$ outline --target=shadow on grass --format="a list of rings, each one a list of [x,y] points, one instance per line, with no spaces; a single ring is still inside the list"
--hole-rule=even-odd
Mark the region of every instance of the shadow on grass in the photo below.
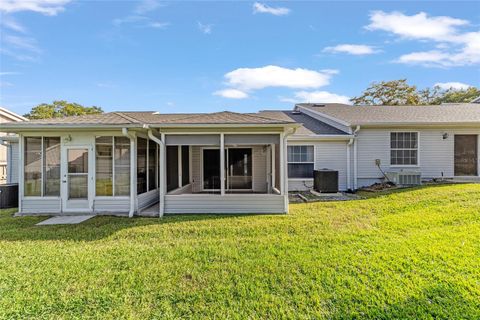
[[[157,225],[165,225],[175,223],[181,223],[210,220],[214,221],[218,220],[240,218],[254,216],[268,216],[264,214],[224,214],[198,215],[190,214],[166,216],[162,218],[154,217],[150,218],[144,217],[136,217],[132,218],[108,216],[97,216],[80,224],[68,225],[54,225],[36,226],[37,223],[49,218],[48,216],[34,216],[14,217],[10,214],[0,214],[0,241],[31,241],[40,240],[44,241],[53,240],[80,241],[94,241],[109,237],[120,231],[125,229]]]

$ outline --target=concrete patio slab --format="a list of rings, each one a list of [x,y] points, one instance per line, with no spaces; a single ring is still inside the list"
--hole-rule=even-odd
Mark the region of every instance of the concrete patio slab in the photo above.
[[[87,220],[94,217],[93,215],[81,215],[77,216],[56,216],[43,221],[36,224],[37,226],[46,225],[53,225],[74,224],[78,224]]]

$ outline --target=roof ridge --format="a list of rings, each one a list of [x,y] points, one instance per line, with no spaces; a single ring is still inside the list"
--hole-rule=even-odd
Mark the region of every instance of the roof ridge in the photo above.
[[[121,112],[112,112],[112,113],[121,117],[131,122],[132,123],[137,123],[141,122],[139,120],[132,117],[126,115]]]

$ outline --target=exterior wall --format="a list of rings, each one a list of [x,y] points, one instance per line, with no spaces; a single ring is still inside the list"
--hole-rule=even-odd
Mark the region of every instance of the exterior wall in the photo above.
[[[434,129],[402,128],[372,129],[364,128],[358,134],[358,187],[370,185],[375,182],[382,181],[383,175],[375,164],[375,159],[380,159],[382,171],[420,171],[423,179],[442,178],[442,172],[444,178],[454,178],[454,134],[475,134],[479,135],[479,150],[480,148],[480,129],[456,128],[442,129],[438,128]],[[390,131],[401,131],[403,132],[414,131],[419,132],[419,162],[418,166],[390,166]],[[448,139],[443,139],[443,133],[448,133]]]
[[[309,141],[292,141],[288,142],[288,146],[297,145],[314,145],[314,169],[323,169],[325,168],[339,171],[339,188],[341,192],[347,190],[347,141],[319,141],[315,142]],[[304,191],[313,188],[313,179],[293,179],[289,178],[288,181],[289,187],[289,191]]]
[[[266,194],[227,194],[223,196],[218,195],[198,194],[193,194],[189,195],[165,195],[165,214],[190,214],[227,213],[231,214],[250,213],[285,213],[284,205],[285,197],[280,195]]]
[[[253,192],[267,192],[267,157],[269,156],[267,150],[264,150],[264,147],[260,145],[256,145],[252,146],[244,145],[246,146],[238,146],[241,147],[252,148],[252,157],[253,161],[252,165],[253,185]],[[202,159],[201,153],[202,147],[198,146],[192,146],[192,158],[192,174],[191,178],[193,183],[192,185],[192,189],[194,193],[202,192]]]

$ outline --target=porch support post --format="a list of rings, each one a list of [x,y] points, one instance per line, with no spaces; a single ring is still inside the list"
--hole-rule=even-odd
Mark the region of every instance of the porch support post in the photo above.
[[[166,167],[166,159],[165,134],[161,132],[161,139],[162,143],[160,145],[160,189],[159,194],[160,192],[159,207],[159,217],[163,217],[164,214],[165,202],[166,185],[167,181],[166,176],[167,172]]]
[[[285,163],[284,144],[284,133],[280,133],[279,145],[279,149],[280,171],[280,189],[281,195],[285,195],[286,194],[285,185],[284,180],[285,182]]]
[[[224,133],[221,133],[220,136],[220,182],[221,196],[225,195],[225,148],[224,137]]]
[[[271,144],[271,189],[276,188],[276,174],[275,151],[275,144]]]
[[[178,186],[179,188],[182,187],[182,174],[183,176],[182,167],[182,160],[183,162],[182,155],[182,147],[183,146],[179,145],[177,147],[177,151],[178,157],[177,155],[178,169]]]
[[[25,181],[24,178],[24,165],[25,161],[24,156],[24,138],[22,134],[19,134],[19,146],[18,151],[19,153],[18,158],[19,160],[17,164],[18,166],[18,185],[19,187],[18,191],[19,193],[18,210],[21,214],[22,210],[22,204],[24,196]],[[64,201],[60,201],[61,205]],[[64,139],[61,139],[61,145],[63,140]],[[12,163],[11,163],[12,166],[16,164]]]

